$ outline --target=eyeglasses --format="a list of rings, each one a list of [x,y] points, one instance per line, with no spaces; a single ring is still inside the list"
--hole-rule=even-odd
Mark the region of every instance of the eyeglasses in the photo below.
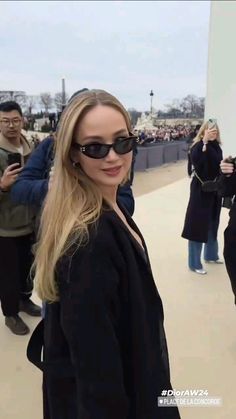
[[[111,147],[117,154],[121,155],[126,154],[133,150],[136,145],[137,137],[133,136],[128,136],[130,137],[125,137],[117,138],[115,142],[112,144],[91,143],[83,146],[78,143],[73,143],[72,146],[74,149],[78,150],[82,153],[88,157],[95,159],[100,159],[105,157],[109,154]]]
[[[22,120],[18,118],[8,119],[4,118],[0,120],[3,125],[7,127],[8,127],[12,124],[14,126],[19,126]]]

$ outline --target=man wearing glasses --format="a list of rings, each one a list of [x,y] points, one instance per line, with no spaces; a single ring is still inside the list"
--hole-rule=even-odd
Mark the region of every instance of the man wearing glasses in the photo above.
[[[21,311],[33,316],[40,316],[41,312],[40,307],[34,304],[30,299],[32,292],[32,283],[30,280],[30,270],[32,262],[32,255],[31,251],[33,230],[33,210],[26,206],[13,203],[10,198],[10,191],[31,151],[31,147],[21,132],[23,125],[23,117],[21,107],[15,102],[10,101],[0,104],[0,296],[2,311],[5,318],[5,324],[14,334],[23,335],[29,333],[29,328],[20,317],[18,313]]]

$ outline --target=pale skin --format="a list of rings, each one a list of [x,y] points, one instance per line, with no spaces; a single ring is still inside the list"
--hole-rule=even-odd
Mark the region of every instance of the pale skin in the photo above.
[[[122,155],[117,154],[114,149],[110,149],[109,153],[106,157],[97,160],[89,157],[79,152],[77,156],[77,160],[86,174],[96,183],[102,192],[103,196],[112,207],[139,245],[143,248],[142,242],[140,237],[128,224],[125,217],[116,202],[118,186],[122,183],[130,168],[132,160],[132,152]],[[103,106],[99,105],[89,111],[80,122],[80,124],[76,126],[74,136],[79,144],[84,145],[89,144],[95,140],[91,140],[96,137],[96,142],[106,144],[110,144],[114,142],[118,136],[129,136],[129,133],[124,116],[117,110],[109,106]],[[107,171],[111,170],[118,167],[117,174],[111,176]]]
[[[232,163],[228,163],[226,160],[231,158],[231,156],[228,157],[222,160],[220,164],[220,168],[222,173],[227,176],[231,176],[234,172],[234,165]]]
[[[209,141],[213,141],[217,138],[218,130],[216,129],[206,129],[204,133],[203,141],[205,144]]]
[[[3,191],[8,191],[10,188],[15,182],[18,176],[18,175],[22,170],[22,168],[16,168],[20,165],[18,163],[14,163],[16,164],[9,165],[5,170],[0,180],[0,186]]]
[[[127,222],[122,212],[118,206],[116,202],[116,200],[115,199],[115,203],[113,199],[112,207],[113,205],[113,208],[117,214],[122,220],[130,232],[142,248],[143,248],[142,242],[139,236],[135,231],[133,231]],[[52,167],[49,174],[49,178],[48,189],[50,190],[52,186],[54,175],[54,167]],[[117,189],[116,190],[117,192]]]
[[[113,208],[114,210],[121,219],[128,229],[135,239],[139,244],[143,250],[144,250],[142,242],[140,236],[131,228],[127,222],[125,217],[122,212],[119,208],[117,204],[118,203],[113,203]]]

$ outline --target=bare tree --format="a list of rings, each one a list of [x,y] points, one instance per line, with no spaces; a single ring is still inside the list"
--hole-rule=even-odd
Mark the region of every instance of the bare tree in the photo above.
[[[2,103],[8,100],[9,100],[9,95],[7,94],[3,91],[1,91],[0,94],[0,103]]]
[[[196,95],[190,94],[180,100],[178,99],[174,99],[171,104],[164,105],[167,109],[166,113],[165,111],[160,113],[162,116],[165,115],[165,117],[184,118],[184,117],[191,118],[204,118],[205,98],[201,97],[197,97]]]
[[[25,110],[28,115],[31,115],[33,110],[38,102],[39,102],[39,97],[35,95],[26,95],[25,106]]]
[[[173,118],[181,117],[182,115],[182,113],[180,101],[179,99],[174,99],[171,104],[168,104],[164,106],[167,108],[166,115],[166,117],[175,117]]]
[[[45,92],[40,94],[40,98],[41,102],[44,107],[46,115],[47,114],[48,114],[49,109],[52,107],[53,101],[50,93],[49,92]]]
[[[199,100],[199,112],[201,117],[204,117],[205,107],[205,99],[204,97],[200,97]]]
[[[0,91],[0,103],[7,101],[11,101],[9,100],[15,101],[21,106],[23,107],[25,102],[25,98],[26,98],[25,92],[21,91]]]
[[[185,116],[192,117],[203,117],[204,115],[205,102],[205,98],[196,96],[191,94],[190,94],[181,100],[181,108]]]
[[[55,94],[54,98],[54,102],[56,106],[57,110],[58,112],[59,110],[59,112],[63,110],[63,107],[67,102],[69,97],[68,96],[66,92],[65,95],[65,101],[66,103],[63,103],[63,96],[62,92],[59,92]]]
[[[198,97],[192,94],[190,94],[185,97],[185,98],[182,99],[181,104],[183,111],[186,115],[187,116],[193,117],[196,116],[197,107],[198,103]]]

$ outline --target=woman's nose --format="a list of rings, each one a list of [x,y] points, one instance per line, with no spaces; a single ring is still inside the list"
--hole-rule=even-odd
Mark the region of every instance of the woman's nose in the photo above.
[[[105,158],[107,159],[105,160],[115,160],[119,158],[119,156],[115,151],[113,148],[110,148],[109,152]]]

